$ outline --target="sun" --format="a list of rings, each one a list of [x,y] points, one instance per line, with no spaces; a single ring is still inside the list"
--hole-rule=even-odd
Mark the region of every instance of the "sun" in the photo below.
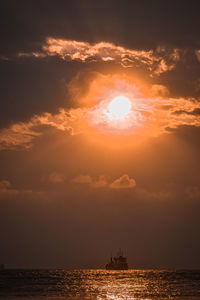
[[[123,96],[118,96],[116,97],[110,101],[107,107],[108,108],[104,110],[104,113],[110,120],[121,121],[125,120],[126,118],[131,112],[132,105],[130,100],[127,97]]]

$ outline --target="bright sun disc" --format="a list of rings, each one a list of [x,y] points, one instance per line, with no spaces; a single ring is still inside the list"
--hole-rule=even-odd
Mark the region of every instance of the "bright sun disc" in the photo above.
[[[131,102],[127,97],[123,96],[117,96],[110,102],[107,108],[106,115],[112,120],[122,120],[126,118],[131,111],[131,106],[132,108]]]

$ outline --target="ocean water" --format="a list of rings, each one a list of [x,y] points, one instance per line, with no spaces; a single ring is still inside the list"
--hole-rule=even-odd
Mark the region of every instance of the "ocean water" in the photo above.
[[[188,270],[139,270],[117,271],[95,270],[4,270],[0,272],[0,299],[19,299],[45,300],[84,299],[135,299],[195,299],[200,299],[200,271]]]

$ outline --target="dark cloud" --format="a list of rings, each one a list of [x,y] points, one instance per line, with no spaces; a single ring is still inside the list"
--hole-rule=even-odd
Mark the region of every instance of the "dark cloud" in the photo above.
[[[191,111],[181,110],[179,110],[174,112],[174,114],[179,115],[184,114],[188,115],[187,114],[189,115],[200,116],[200,108],[197,108]]]

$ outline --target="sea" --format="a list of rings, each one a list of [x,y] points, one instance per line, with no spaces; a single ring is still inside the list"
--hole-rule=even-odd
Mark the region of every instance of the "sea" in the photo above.
[[[90,299],[131,299],[135,300],[143,299],[147,300],[154,299],[200,299],[200,270],[135,270],[121,271],[99,270],[76,270],[50,269],[46,270],[14,269],[9,269],[0,271],[0,299],[15,300],[25,299],[38,300]]]

